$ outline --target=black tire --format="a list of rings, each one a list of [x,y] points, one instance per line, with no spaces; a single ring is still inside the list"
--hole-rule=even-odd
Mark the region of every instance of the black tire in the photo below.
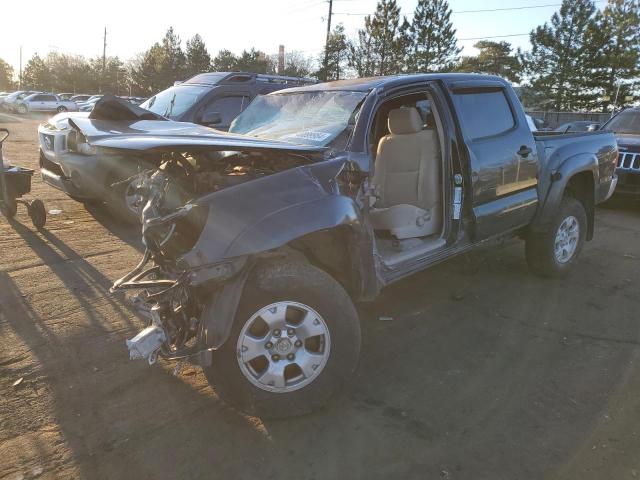
[[[23,114],[27,114],[28,113],[28,109],[26,105],[19,105],[17,108],[17,113]]]
[[[587,228],[587,218],[585,209],[582,203],[573,197],[565,196],[562,200],[559,208],[547,232],[532,233],[526,238],[525,251],[527,261],[531,269],[538,274],[547,277],[559,277],[565,275],[571,268],[582,250],[585,240]],[[573,216],[577,220],[578,228],[578,239],[573,253],[568,260],[561,262],[557,259],[555,252],[556,235],[563,222]]]
[[[47,217],[46,210],[44,204],[41,200],[37,199],[32,201],[29,205],[28,212],[34,226],[38,229],[43,228],[46,222]]]
[[[232,328],[230,336],[222,348],[214,352],[213,365],[203,369],[210,384],[223,400],[250,414],[273,418],[279,418],[303,415],[322,407],[353,373],[356,367],[360,348],[360,327],[356,310],[349,296],[340,284],[325,272],[309,264],[284,261],[286,263],[269,263],[255,268],[247,282]],[[313,308],[324,320],[329,332],[330,348],[324,369],[309,384],[291,392],[270,392],[253,385],[240,369],[238,339],[245,323],[256,313],[265,307],[279,301],[297,302]]]
[[[66,110],[68,109],[64,106],[61,106],[57,108],[57,112],[60,113],[68,111]]]

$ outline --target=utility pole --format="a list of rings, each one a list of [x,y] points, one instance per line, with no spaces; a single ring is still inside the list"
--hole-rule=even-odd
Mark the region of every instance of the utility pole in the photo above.
[[[327,30],[325,46],[324,67],[324,80],[326,81],[328,77],[328,45],[330,37],[331,28],[332,12],[332,6],[333,0],[328,0],[329,6],[329,10],[327,22]]]
[[[19,91],[22,87],[22,46],[20,46],[19,65]]]
[[[106,65],[106,45],[107,45],[106,41],[107,31],[106,27],[104,28],[103,49],[102,70],[102,78],[100,83],[101,87],[105,77]]]

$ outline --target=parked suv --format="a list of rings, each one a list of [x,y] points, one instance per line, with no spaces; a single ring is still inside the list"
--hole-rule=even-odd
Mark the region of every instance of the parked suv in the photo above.
[[[28,96],[16,103],[15,110],[19,113],[25,114],[29,112],[39,111],[42,112],[58,112],[77,111],[78,109],[77,104],[69,100],[62,100],[59,96],[48,93],[37,93]]]
[[[619,152],[616,171],[619,178],[616,194],[623,194],[640,195],[640,107],[626,109],[617,114],[601,127],[602,130],[606,130],[614,132],[617,141]]]
[[[221,130],[227,130],[235,117],[244,110],[251,100],[257,95],[266,94],[285,88],[307,85],[317,83],[314,79],[245,73],[214,72],[199,74],[182,83],[173,86],[151,97],[139,106],[175,121],[190,122],[212,127]]]

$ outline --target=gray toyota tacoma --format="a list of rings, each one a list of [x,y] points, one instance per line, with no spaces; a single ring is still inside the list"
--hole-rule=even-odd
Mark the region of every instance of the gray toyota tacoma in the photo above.
[[[355,303],[373,300],[384,286],[494,239],[515,236],[525,240],[527,262],[536,273],[552,277],[567,273],[585,244],[594,235],[595,205],[608,199],[616,185],[617,144],[612,133],[532,133],[512,86],[498,77],[463,74],[423,74],[341,81],[285,90],[256,98],[232,124],[229,133],[206,131],[184,132],[184,125],[152,120],[122,122],[116,115],[69,120],[78,138],[73,147],[79,152],[118,156],[151,168],[141,169],[138,193],[145,200],[141,215],[145,254],[136,269],[114,283],[113,290],[137,290],[133,300],[148,318],[148,326],[127,343],[131,358],[143,358],[153,363],[160,357],[199,364],[219,396],[247,412],[268,416],[299,415],[319,407],[353,374],[360,351],[360,328]]]

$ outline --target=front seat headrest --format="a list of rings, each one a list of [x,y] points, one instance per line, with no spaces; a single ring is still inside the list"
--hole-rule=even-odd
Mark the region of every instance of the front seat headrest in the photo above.
[[[406,134],[417,133],[423,129],[423,122],[416,108],[412,107],[405,107],[396,109],[390,111],[388,117],[388,129],[393,134]]]

